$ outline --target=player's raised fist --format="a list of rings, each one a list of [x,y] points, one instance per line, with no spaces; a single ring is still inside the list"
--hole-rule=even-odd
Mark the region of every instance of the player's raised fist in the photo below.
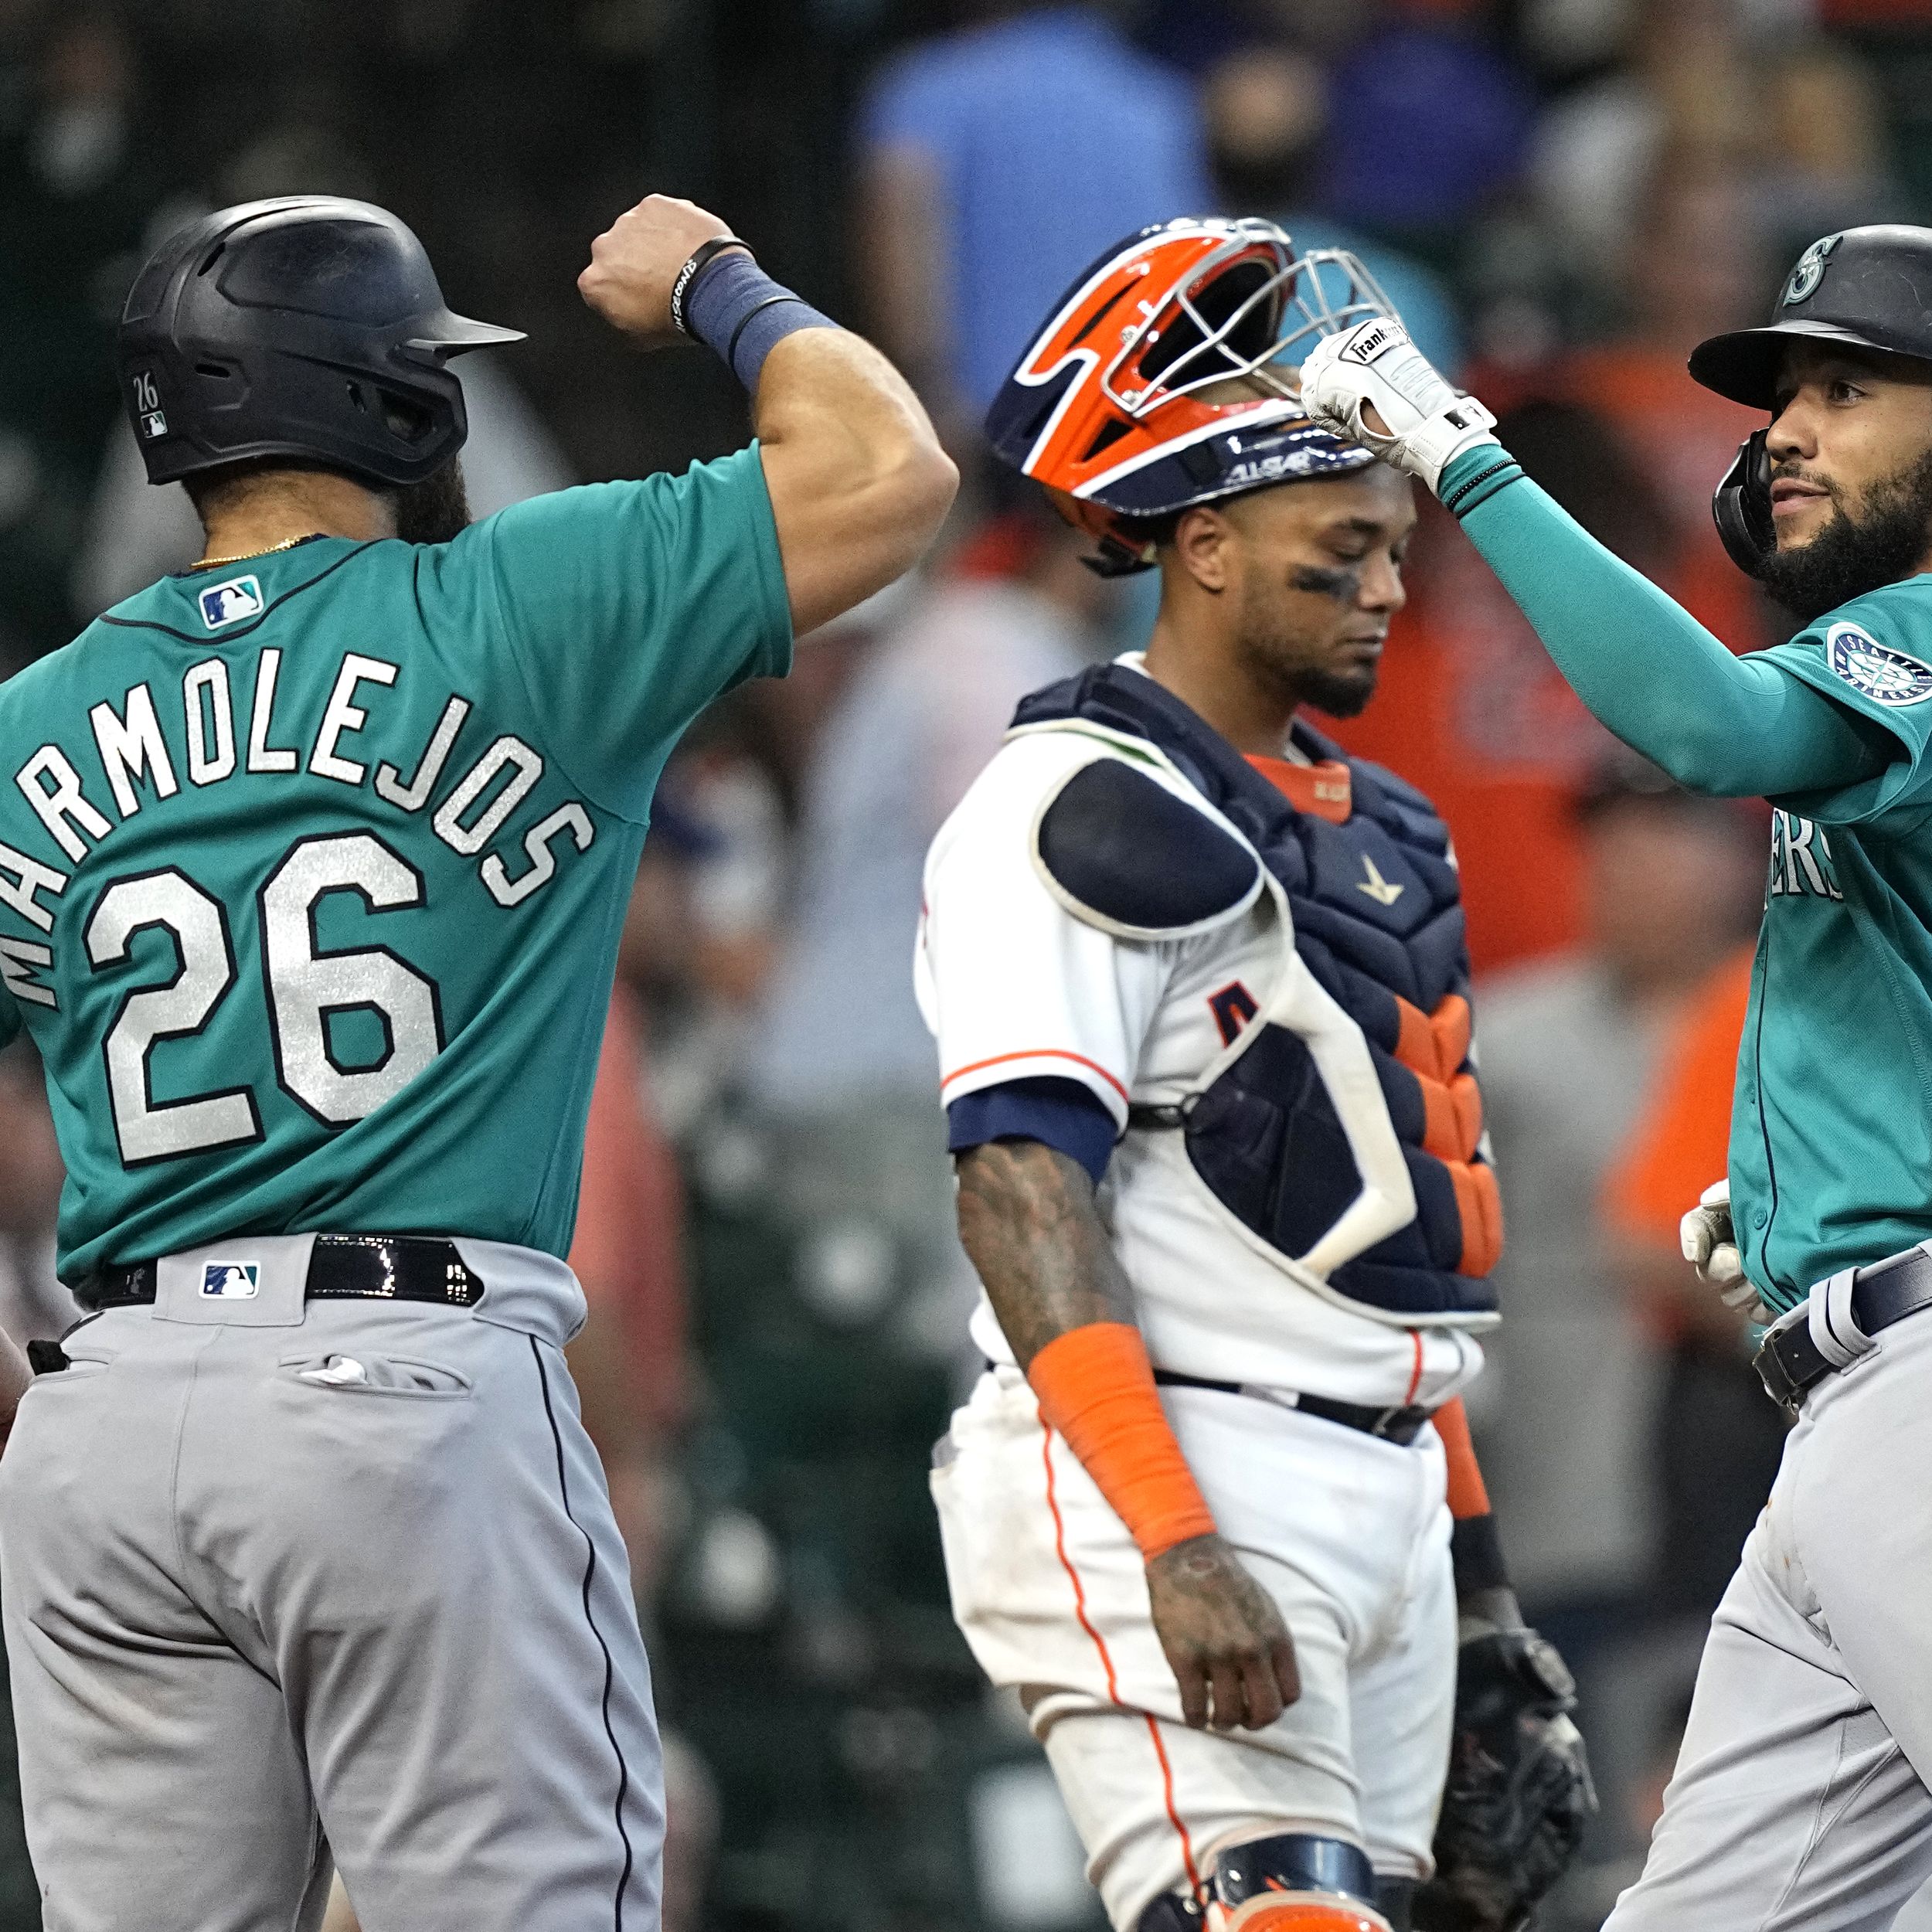
[[[690,202],[672,196],[651,195],[621,216],[593,242],[591,261],[577,278],[580,291],[590,307],[623,332],[647,341],[674,339],[671,297],[680,270],[703,243],[730,233],[727,223]]]

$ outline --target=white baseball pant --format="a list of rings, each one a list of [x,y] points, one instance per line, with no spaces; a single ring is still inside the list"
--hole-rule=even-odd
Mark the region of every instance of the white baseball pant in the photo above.
[[[1178,1689],[1155,1633],[1140,1553],[1065,1441],[1046,1429],[1031,1389],[1016,1369],[996,1367],[982,1377],[940,1447],[933,1476],[955,1615],[990,1679],[1019,1691],[1048,1756],[1114,1927],[1129,1932],[1155,1896],[1201,1887],[1222,1847],[1285,1832],[1328,1835],[1363,1846],[1379,1873],[1424,1878],[1449,1748],[1455,1671],[1456,1617],[1442,1448],[1431,1429],[1405,1447],[1248,1396],[1176,1387],[1161,1391],[1179,1441],[1220,1528],[1279,1606],[1295,1645],[1303,1694],[1263,1732],[1199,1733],[1182,1723]]]
[[[1786,1446],[1778,1478],[1716,1617],[1701,1665],[1687,1732],[1641,1879],[1619,1901],[1606,1932],[1880,1932],[1932,1872],[1932,1501],[1926,1488],[1932,1459],[1932,1315],[1920,1315],[1880,1332],[1875,1352],[1813,1388]]]

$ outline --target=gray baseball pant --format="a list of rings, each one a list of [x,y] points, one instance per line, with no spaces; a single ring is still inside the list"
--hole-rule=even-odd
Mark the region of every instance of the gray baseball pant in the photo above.
[[[485,1291],[474,1308],[301,1298],[311,1237],[238,1240],[163,1263],[156,1304],[104,1311],[68,1338],[69,1369],[40,1376],[27,1393],[0,1468],[0,1570],[29,1837],[50,1932],[305,1932],[321,1922],[333,1854],[366,1932],[656,1932],[662,1820],[659,1750],[625,1555],[560,1349],[584,1312],[576,1280],[553,1258],[484,1242],[458,1244]],[[245,1301],[199,1298],[203,1262],[238,1255],[260,1267],[260,1293]]]
[[[1787,1441],[1777,1482],[1715,1618],[1699,1675],[1688,1730],[1641,1879],[1620,1900],[1605,1932],[1881,1932],[1932,1871],[1932,1313],[1881,1331],[1874,1352],[1813,1388]]]

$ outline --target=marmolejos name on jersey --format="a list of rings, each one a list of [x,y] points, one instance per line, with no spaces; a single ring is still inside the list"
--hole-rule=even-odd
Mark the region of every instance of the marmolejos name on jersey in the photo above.
[[[437,838],[464,857],[481,854],[545,774],[544,757],[513,734],[501,733],[465,768],[450,774],[451,756],[472,702],[452,693],[410,773],[390,761],[369,764],[352,754],[377,692],[396,682],[400,666],[371,655],[345,652],[321,716],[311,725],[275,716],[281,650],[260,651],[251,670],[212,658],[190,665],[175,691],[143,682],[129,688],[120,706],[104,700],[89,709],[97,770],[83,774],[60,745],[43,743],[13,776],[20,792],[64,853],[77,864],[151,802],[175,796],[182,785],[214,786],[240,772],[268,776],[307,774],[355,787],[371,783],[382,800],[406,815],[423,812],[441,790],[429,822]],[[511,908],[530,898],[556,875],[563,834],[582,852],[592,846],[596,831],[587,808],[574,798],[557,807],[524,832],[515,872],[498,852],[484,854],[476,870],[497,904]],[[0,842],[0,900],[45,932],[53,930],[53,906],[73,876]],[[19,978],[21,942],[5,942],[8,985],[17,995],[52,1005],[48,990]],[[161,706],[175,707],[184,728],[186,770],[178,771],[161,725]],[[235,683],[247,683],[245,729],[238,713]]]

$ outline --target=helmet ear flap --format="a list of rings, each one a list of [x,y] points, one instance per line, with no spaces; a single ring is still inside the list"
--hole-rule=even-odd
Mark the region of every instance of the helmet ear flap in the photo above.
[[[1080,560],[1096,576],[1108,580],[1143,571],[1153,565],[1152,545],[1144,539],[1137,542],[1124,527],[1118,514],[1096,502],[1077,498],[1068,492],[1048,485],[1045,492],[1056,511],[1069,525],[1095,539],[1097,552]]]
[[[1713,509],[1716,528],[1727,553],[1739,568],[1753,577],[1760,576],[1765,560],[1775,548],[1775,527],[1771,509],[1767,430],[1758,430],[1744,440],[1713,495]]]

